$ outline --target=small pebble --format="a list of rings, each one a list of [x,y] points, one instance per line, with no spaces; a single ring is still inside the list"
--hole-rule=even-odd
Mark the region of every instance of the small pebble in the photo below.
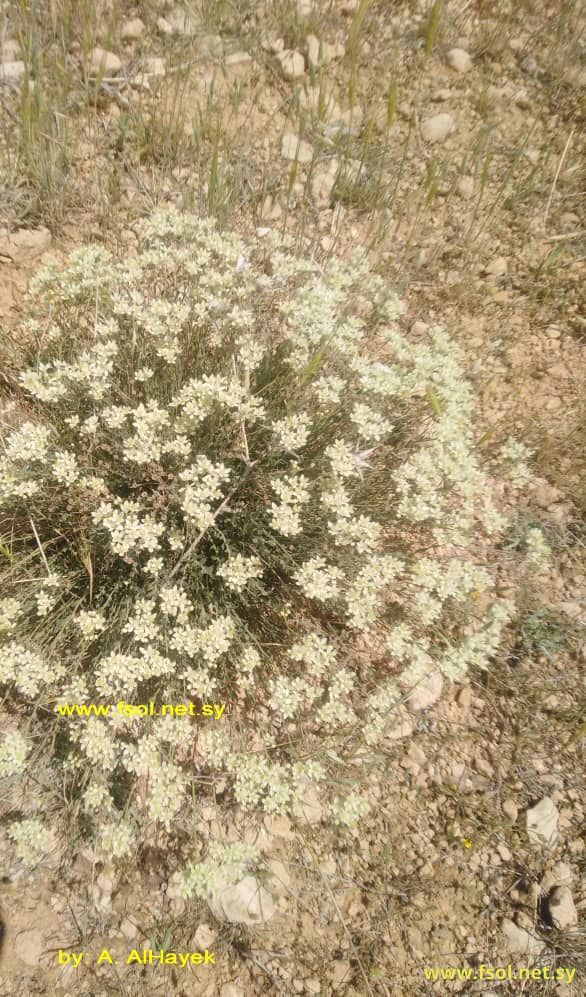
[[[90,51],[89,64],[90,75],[95,76],[113,76],[117,74],[122,67],[122,63],[119,57],[114,53],[105,50],[99,47],[96,47]]]
[[[310,144],[291,133],[288,133],[283,136],[281,148],[281,154],[282,158],[293,161],[296,160],[300,163],[307,163],[311,162],[313,155],[313,149]]]
[[[453,132],[455,125],[453,117],[445,111],[429,118],[422,122],[421,129],[421,133],[424,140],[429,143],[442,142]]]
[[[548,899],[548,907],[554,926],[560,930],[565,930],[570,929],[576,926],[578,922],[578,916],[570,888],[566,885],[555,886]]]
[[[474,195],[474,180],[470,177],[464,176],[459,178],[456,184],[456,192],[465,200],[470,200]]]
[[[134,41],[142,38],[145,33],[146,29],[144,22],[138,17],[126,21],[122,26],[121,33],[122,40],[127,41]]]
[[[460,48],[454,48],[449,51],[446,57],[448,65],[456,71],[460,73],[466,73],[472,68],[473,64],[472,59],[468,52]]]
[[[293,81],[302,78],[305,72],[305,60],[302,54],[293,50],[284,50],[277,55],[282,75],[287,81]]]

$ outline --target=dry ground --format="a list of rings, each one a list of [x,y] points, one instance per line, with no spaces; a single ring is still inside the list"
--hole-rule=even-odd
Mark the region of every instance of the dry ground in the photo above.
[[[0,5],[0,42],[5,63],[25,66],[0,72],[0,322],[15,324],[28,277],[48,249],[61,254],[90,239],[122,248],[134,242],[133,222],[161,202],[215,215],[221,223],[246,232],[260,226],[288,230],[302,251],[345,253],[357,243],[368,245],[374,264],[405,297],[404,326],[444,323],[463,348],[479,395],[478,434],[490,448],[513,432],[535,449],[538,484],[528,491],[507,544],[512,564],[527,525],[542,525],[554,550],[554,564],[545,582],[526,581],[520,623],[492,671],[463,686],[431,691],[427,707],[405,717],[385,746],[378,771],[348,775],[370,779],[374,816],[344,841],[318,823],[267,822],[265,840],[278,902],[275,917],[258,928],[226,924],[172,895],[173,856],[161,855],[147,868],[129,868],[116,880],[73,842],[67,860],[32,877],[5,877],[0,899],[6,931],[0,967],[0,994],[200,994],[233,997],[244,994],[543,995],[575,997],[586,992],[584,789],[586,428],[584,290],[584,17],[571,0],[445,2],[321,0],[203,0],[198,4],[14,0]],[[425,967],[494,966],[575,967],[572,984],[550,981],[426,981]],[[163,946],[176,950],[210,947],[218,965],[195,970],[122,965],[128,950]],[[559,815],[557,840],[548,847],[537,845],[527,835],[526,810],[547,796]],[[569,886],[578,920],[556,928],[549,899],[556,885]],[[57,966],[56,949],[91,953],[90,965],[75,971]],[[278,53],[285,47],[305,56],[304,73],[288,80]],[[92,50],[98,44],[122,63],[92,68]],[[533,954],[525,954],[507,920],[530,932]],[[105,947],[123,968],[94,964]],[[430,129],[444,127],[448,134],[433,141]],[[455,47],[471,59],[448,55]]]

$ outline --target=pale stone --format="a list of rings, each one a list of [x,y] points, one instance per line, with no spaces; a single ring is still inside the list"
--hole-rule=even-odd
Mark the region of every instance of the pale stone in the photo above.
[[[290,840],[296,837],[290,819],[284,816],[276,817],[267,815],[264,820],[264,825],[268,834]]]
[[[504,919],[501,925],[501,930],[508,944],[508,950],[513,954],[518,954],[534,956],[541,954],[545,947],[545,943],[525,929],[517,925],[509,919]]]
[[[247,67],[251,65],[253,61],[251,55],[244,51],[237,51],[226,56],[225,63],[228,68]]]
[[[486,265],[485,270],[486,273],[492,276],[504,276],[508,270],[508,260],[504,257],[500,256],[494,258]]]
[[[253,875],[248,875],[236,884],[227,886],[220,875],[217,879],[211,890],[208,900],[209,906],[214,916],[221,920],[242,924],[255,925],[268,921],[273,915],[275,911],[275,904],[269,893],[261,887],[259,882]]]
[[[574,902],[570,888],[566,885],[555,886],[548,899],[548,904],[549,910],[554,926],[560,930],[565,930],[570,929],[576,926],[578,922],[578,914]]]
[[[261,207],[261,218],[266,221],[277,221],[282,215],[282,210],[280,204],[276,201],[272,195],[267,195],[264,200]]]
[[[434,672],[421,681],[410,693],[406,703],[408,710],[412,712],[418,712],[429,708],[435,704],[441,696],[443,688],[443,678],[442,674],[439,670]]]
[[[6,258],[16,264],[22,263],[42,255],[51,246],[51,235],[48,229],[43,227],[38,229],[23,229],[10,233],[6,230],[0,230],[0,258]]]
[[[351,972],[351,964],[346,960],[335,960],[330,971],[330,978],[334,986],[341,986],[344,982],[348,983]]]
[[[18,60],[0,62],[0,83],[4,82],[9,83],[18,83],[25,77],[25,62]]]
[[[283,77],[287,80],[294,81],[303,77],[305,72],[305,60],[302,54],[293,50],[284,50],[277,55],[277,57]]]
[[[267,885],[271,893],[276,896],[288,895],[291,879],[288,868],[284,863],[276,859],[271,859],[267,861],[267,867],[271,874]]]
[[[325,208],[329,207],[331,202],[333,189],[335,184],[339,166],[339,160],[335,157],[327,164],[320,164],[314,168],[311,182],[312,194],[318,208]]]
[[[281,37],[275,39],[265,38],[261,43],[263,50],[268,52],[271,54],[276,55],[284,51],[285,47],[284,39]]]
[[[424,140],[431,143],[440,142],[444,141],[454,130],[455,124],[453,117],[448,112],[442,112],[424,120],[421,126],[421,133]]]
[[[294,160],[302,164],[311,162],[313,155],[313,149],[310,144],[291,133],[288,133],[283,136],[281,148],[281,154],[282,158],[293,161]]]
[[[121,31],[121,38],[126,41],[134,41],[142,38],[145,33],[146,29],[144,22],[138,17],[127,20],[122,26]]]
[[[196,930],[192,938],[191,945],[191,949],[199,951],[204,951],[207,947],[209,950],[214,943],[216,936],[210,925],[206,923],[202,923]]]
[[[456,184],[456,192],[465,200],[470,200],[474,195],[474,182],[472,178],[464,176],[459,178]]]
[[[237,984],[233,982],[225,983],[221,988],[220,993],[220,997],[245,997],[245,993],[242,987]]]
[[[21,53],[20,43],[14,39],[8,39],[3,42],[0,41],[0,62],[6,63],[18,60]]]
[[[526,811],[526,823],[529,840],[533,844],[553,847],[558,839],[558,827],[559,815],[553,800],[549,797],[545,797]]]
[[[516,803],[511,799],[505,799],[502,803],[502,809],[504,814],[512,821],[516,821],[518,814],[518,809]]]
[[[307,53],[308,63],[313,69],[318,68],[321,62],[326,62],[324,55],[325,43],[322,47],[320,52],[320,41],[315,35],[311,34],[307,38]]]
[[[561,861],[554,864],[551,871],[554,884],[560,886],[570,886],[573,881],[573,875],[571,867],[568,863]]]
[[[315,35],[311,34],[307,36],[307,55],[309,65],[314,69],[327,65],[336,59],[341,58],[345,55],[345,47],[342,43],[330,44],[324,41],[320,41]]]
[[[385,737],[391,740],[399,740],[411,736],[414,732],[416,724],[413,718],[402,705],[393,710],[389,718],[388,724],[385,729]]]
[[[316,784],[309,780],[304,780],[299,787],[300,803],[295,808],[295,816],[313,825],[319,823],[322,818],[323,813],[320,798],[320,792]]]
[[[125,937],[130,940],[134,939],[137,934],[137,926],[132,922],[130,918],[124,917],[120,925],[120,930]]]
[[[45,948],[44,937],[41,929],[35,928],[36,929],[26,930],[19,933],[14,940],[13,947],[15,956],[22,962],[29,966],[35,967],[41,965],[44,960]]]
[[[448,65],[456,71],[460,73],[466,73],[472,68],[473,64],[471,56],[463,49],[459,48],[455,48],[448,51],[446,58]]]
[[[122,67],[122,63],[119,57],[115,53],[105,50],[100,47],[96,47],[90,51],[89,62],[89,67],[90,75],[114,76],[119,72]]]

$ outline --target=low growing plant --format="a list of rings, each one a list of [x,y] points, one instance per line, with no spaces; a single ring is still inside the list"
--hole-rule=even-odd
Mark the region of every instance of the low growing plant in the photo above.
[[[448,679],[461,679],[469,667],[487,668],[515,607],[496,582],[497,544],[507,522],[491,499],[491,481],[474,446],[473,399],[456,346],[439,326],[417,343],[404,338],[397,325],[401,305],[359,252],[349,264],[295,258],[284,241],[271,235],[248,245],[199,218],[161,209],[139,226],[136,254],[120,260],[98,245],[40,269],[30,284],[26,320],[18,334],[19,368],[0,412],[0,677],[8,719],[0,746],[0,770],[11,782],[8,834],[22,861],[35,862],[51,844],[46,814],[57,820],[60,799],[76,832],[115,859],[140,854],[155,839],[186,859],[182,891],[202,895],[225,863],[238,875],[254,855],[248,846],[196,840],[195,829],[200,806],[231,804],[258,814],[301,816],[309,792],[320,794],[323,818],[352,826],[366,810],[369,796],[361,781],[398,707],[415,685],[439,669]],[[192,702],[200,715],[204,704],[228,704],[222,717],[158,715],[162,705]],[[66,704],[110,706],[107,715],[62,716]],[[155,715],[131,716],[116,704],[152,704]],[[509,449],[518,480],[525,480],[521,450]]]

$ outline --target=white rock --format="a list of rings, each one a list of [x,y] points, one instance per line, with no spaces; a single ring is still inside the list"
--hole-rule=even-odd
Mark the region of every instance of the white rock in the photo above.
[[[407,709],[411,712],[418,712],[427,709],[436,703],[441,696],[443,688],[443,674],[438,670],[427,677],[416,686],[410,694],[406,702]]]
[[[251,68],[253,61],[252,57],[248,52],[242,51],[237,51],[226,56],[225,63],[227,68],[235,69],[240,68]]]
[[[100,47],[96,47],[90,51],[89,64],[90,75],[114,76],[119,72],[122,67],[122,63],[120,59],[116,54],[103,49]]]
[[[399,706],[391,712],[388,723],[385,729],[385,738],[392,740],[399,740],[411,736],[414,732],[416,724],[414,719],[403,706]]]
[[[145,33],[146,29],[144,22],[138,17],[125,21],[121,29],[121,38],[126,41],[133,41],[142,38]]]
[[[11,234],[6,230],[0,230],[0,257],[8,258],[11,262],[18,264],[35,258],[48,250],[51,244],[51,234],[45,227],[37,229],[21,229]]]
[[[283,37],[276,38],[266,38],[261,41],[261,45],[263,49],[271,54],[276,55],[284,51],[285,45]]]
[[[300,803],[295,808],[295,816],[299,819],[304,820],[313,825],[319,823],[322,818],[323,813],[320,798],[320,792],[316,784],[310,780],[304,780],[299,787]]]
[[[173,26],[170,21],[163,17],[159,17],[157,20],[157,27],[160,33],[164,35],[172,35],[174,32]]]
[[[560,861],[560,862],[555,863],[551,870],[551,875],[553,878],[553,885],[562,886],[570,886],[573,881],[573,875],[571,867],[568,863]]]
[[[233,982],[225,983],[221,988],[220,993],[220,997],[245,997],[245,993],[241,986]]]
[[[313,155],[313,148],[308,142],[291,133],[287,133],[283,136],[281,148],[281,154],[282,158],[293,161],[293,159],[303,164],[311,162]]]
[[[515,821],[517,820],[518,812],[518,807],[512,799],[508,798],[502,802],[502,808],[503,812],[510,820]]]
[[[472,68],[473,64],[471,56],[464,49],[458,48],[449,50],[446,57],[448,65],[459,73],[466,73]]]
[[[22,931],[14,938],[13,948],[15,956],[22,962],[29,966],[39,966],[43,961],[45,946],[43,933],[40,929],[37,928],[29,930]]]
[[[203,950],[211,948],[216,938],[216,934],[212,929],[210,925],[206,923],[202,923],[196,930],[192,938],[191,947],[195,950]]]
[[[308,62],[311,67],[316,69],[322,66],[326,66],[335,59],[344,57],[345,49],[343,44],[332,45],[326,42],[319,40],[315,35],[311,34],[307,36],[307,48]]]
[[[325,63],[325,55],[324,51],[325,47],[325,42],[321,47],[321,52],[320,49],[320,41],[315,35],[311,34],[307,36],[307,52],[308,64],[314,69],[319,67],[320,63]]]
[[[333,191],[339,167],[339,160],[335,157],[327,164],[320,164],[314,168],[311,182],[312,192],[315,201],[318,208],[326,208],[330,206]]]
[[[299,18],[305,18],[309,17],[312,13],[313,7],[313,0],[297,0],[297,14]]]
[[[424,120],[421,126],[421,133],[424,140],[431,143],[440,142],[444,141],[453,131],[455,126],[454,118],[448,112],[442,112]]]
[[[485,273],[486,273],[492,276],[502,276],[506,274],[508,270],[508,260],[504,257],[500,256],[492,259],[485,267]]]
[[[271,195],[267,195],[262,203],[260,215],[263,220],[268,221],[277,221],[282,215],[282,210],[280,205],[276,199]]]
[[[334,961],[330,968],[330,978],[334,987],[338,987],[348,982],[352,971],[350,962],[346,960],[334,960]]]
[[[574,902],[570,888],[566,885],[560,885],[553,889],[548,899],[548,906],[551,917],[555,927],[561,930],[566,930],[575,927],[578,922],[578,914]]]
[[[270,877],[267,883],[267,887],[274,896],[283,896],[288,894],[291,881],[291,877],[287,866],[279,860],[275,859],[271,859],[267,861],[267,867],[270,872]]]
[[[267,815],[264,820],[264,825],[268,834],[273,836],[291,840],[295,838],[295,832],[289,819],[285,816],[277,817]]]
[[[4,62],[4,63],[18,60],[21,52],[20,43],[14,39],[8,39],[3,42],[0,42],[0,62]]]
[[[270,894],[261,887],[257,879],[253,875],[249,875],[234,885],[227,886],[220,876],[212,886],[208,901],[210,909],[218,919],[235,923],[252,925],[264,923],[272,917],[275,911],[275,904]]]
[[[305,60],[302,54],[293,50],[284,50],[277,55],[282,75],[286,80],[293,81],[302,78],[305,72]]]
[[[465,176],[459,178],[456,184],[456,192],[465,200],[470,200],[474,195],[474,183],[473,178]]]
[[[25,72],[25,63],[20,60],[1,62],[0,65],[0,83],[4,82],[9,83],[18,83],[24,78]]]
[[[130,940],[135,938],[137,935],[138,929],[132,920],[128,917],[124,917],[120,925],[120,930],[124,936],[126,938]]]
[[[553,800],[549,797],[545,797],[534,806],[526,811],[526,823],[528,836],[531,843],[537,845],[553,847],[558,839],[558,827],[559,815]]]
[[[525,929],[517,925],[509,919],[504,919],[501,925],[501,930],[508,944],[508,950],[513,954],[520,954],[534,956],[541,954],[545,947],[545,943]]]

